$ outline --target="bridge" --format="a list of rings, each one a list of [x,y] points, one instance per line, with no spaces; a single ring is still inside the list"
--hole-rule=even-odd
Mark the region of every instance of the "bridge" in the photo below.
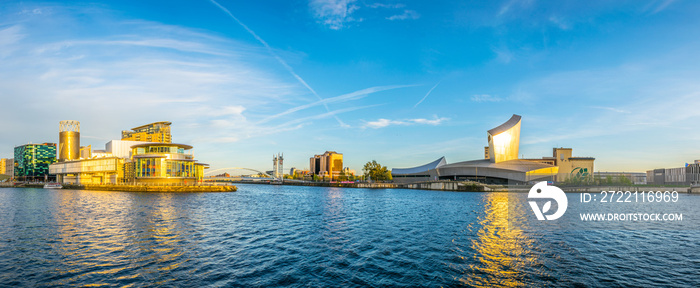
[[[273,180],[281,180],[275,178],[267,173],[255,169],[239,167],[229,167],[225,168],[221,168],[205,172],[204,175],[205,176],[204,180],[215,181],[228,180],[251,179],[260,179],[262,178],[244,177],[240,176],[224,177],[214,177],[206,176],[216,173],[214,172],[219,172],[229,170],[244,170],[249,171],[256,172],[265,176],[265,179],[269,178]]]

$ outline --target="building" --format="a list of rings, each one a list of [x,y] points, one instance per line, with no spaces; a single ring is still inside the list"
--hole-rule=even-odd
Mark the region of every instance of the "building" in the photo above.
[[[94,150],[88,153],[90,146],[82,148],[81,159],[65,159],[50,166],[50,173],[56,175],[59,182],[66,184],[119,184],[170,185],[192,185],[202,180],[203,170],[209,165],[196,162],[191,152],[192,146],[180,144],[122,140],[111,140],[105,144],[105,150]]]
[[[594,172],[594,183],[602,185],[627,185],[631,184],[638,185],[643,185],[647,184],[648,174],[641,172]]]
[[[189,151],[193,147],[185,144],[163,143],[145,143],[131,146],[132,152],[132,160],[135,172],[134,177],[125,179],[126,183],[147,184],[184,185],[193,185],[202,180],[205,168],[209,164],[198,163]]]
[[[82,153],[80,145],[80,122],[72,120],[65,120],[59,122],[59,140],[58,153],[57,158],[59,162],[74,160],[79,159]]]
[[[49,171],[49,165],[56,162],[56,143],[44,143],[42,144],[27,144],[15,147],[14,150],[14,178],[21,181],[36,181],[53,180],[54,178]]]
[[[283,154],[281,153],[276,154],[278,155],[273,155],[273,169],[271,174],[269,173],[273,178],[278,179],[283,179],[284,174],[283,171]]]
[[[14,159],[12,158],[6,159],[8,158],[2,158],[4,159],[0,159],[0,174],[3,175],[13,176],[14,172]]]
[[[696,160],[691,164],[686,163],[684,167],[672,168],[664,168],[649,170],[646,172],[648,184],[659,185],[672,185],[679,186],[700,185],[700,160]]]
[[[132,128],[132,131],[122,131],[122,140],[131,141],[156,142],[163,143],[172,143],[171,133],[170,128],[171,122],[160,121],[162,122],[156,122]]]
[[[326,151],[325,153],[320,155],[316,155],[310,158],[310,168],[311,174],[316,175],[322,177],[327,177],[334,178],[340,175],[342,171],[343,167],[343,154],[332,151]]]
[[[521,184],[536,181],[562,181],[575,179],[584,180],[590,179],[593,171],[593,163],[595,159],[590,157],[572,157],[570,148],[553,148],[553,157],[544,157],[540,159],[518,159],[519,143],[522,117],[514,114],[509,120],[495,128],[487,131],[487,139],[489,146],[484,147],[484,159],[447,164],[446,159],[442,157],[430,163],[410,168],[392,168],[392,176],[395,183],[406,183],[441,180],[466,181],[475,181],[490,184]]]

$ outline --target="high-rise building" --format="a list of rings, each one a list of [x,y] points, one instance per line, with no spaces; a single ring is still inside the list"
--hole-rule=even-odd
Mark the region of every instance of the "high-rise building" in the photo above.
[[[279,153],[277,155],[273,155],[273,172],[272,174],[273,178],[278,179],[283,179],[283,174],[284,176],[283,169],[283,154]]]
[[[15,147],[14,150],[14,162],[15,160],[14,175],[17,180],[44,180],[49,174],[49,165],[56,162],[56,143],[44,143],[42,144],[27,144]]]
[[[10,159],[2,158],[4,159],[0,159],[0,174],[5,175],[12,176],[14,171],[14,159],[12,158],[8,158]]]
[[[332,151],[326,151],[325,153],[320,155],[316,155],[310,158],[310,170],[312,174],[317,175],[323,177],[329,177],[334,178],[340,175],[343,168],[343,154]]]
[[[122,131],[122,140],[133,141],[155,142],[164,143],[172,143],[170,128],[171,122],[162,121],[160,122],[156,122],[132,128],[132,131]]]

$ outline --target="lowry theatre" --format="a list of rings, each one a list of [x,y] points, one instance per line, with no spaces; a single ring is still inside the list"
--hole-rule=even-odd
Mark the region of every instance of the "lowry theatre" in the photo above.
[[[588,157],[571,157],[571,148],[554,148],[552,157],[544,157],[540,159],[518,159],[521,123],[522,117],[514,114],[509,120],[495,128],[487,131],[488,146],[485,148],[484,159],[447,164],[446,159],[442,157],[430,163],[410,168],[392,168],[392,176],[395,183],[409,183],[440,180],[473,181],[489,184],[521,184],[533,181],[567,181],[575,179],[587,179],[592,175],[594,158]]]

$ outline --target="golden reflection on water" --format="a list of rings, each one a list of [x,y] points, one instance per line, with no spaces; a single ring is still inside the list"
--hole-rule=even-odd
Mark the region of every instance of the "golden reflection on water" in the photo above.
[[[538,260],[531,251],[535,242],[520,230],[508,226],[509,202],[516,199],[506,193],[490,193],[485,195],[484,215],[478,219],[480,228],[477,233],[477,238],[472,240],[471,247],[475,252],[473,263],[465,271],[466,275],[459,280],[465,284],[477,287],[516,287],[529,286],[524,276],[530,272],[524,270],[529,270]]]
[[[110,278],[128,279],[133,278],[157,278],[164,271],[175,269],[188,259],[183,259],[182,234],[180,227],[176,227],[189,212],[176,209],[171,194],[154,194],[149,197],[136,197],[129,193],[94,191],[82,191],[62,191],[52,212],[57,236],[56,242],[51,247],[64,259],[73,259],[60,263],[55,271],[67,277],[56,281],[51,285],[67,285],[78,282],[88,286],[102,286],[106,283],[85,283],[85,279],[93,275],[114,275],[121,272],[125,275],[114,276]],[[101,276],[94,279],[110,279]],[[147,203],[141,203],[145,199],[151,200]]]

